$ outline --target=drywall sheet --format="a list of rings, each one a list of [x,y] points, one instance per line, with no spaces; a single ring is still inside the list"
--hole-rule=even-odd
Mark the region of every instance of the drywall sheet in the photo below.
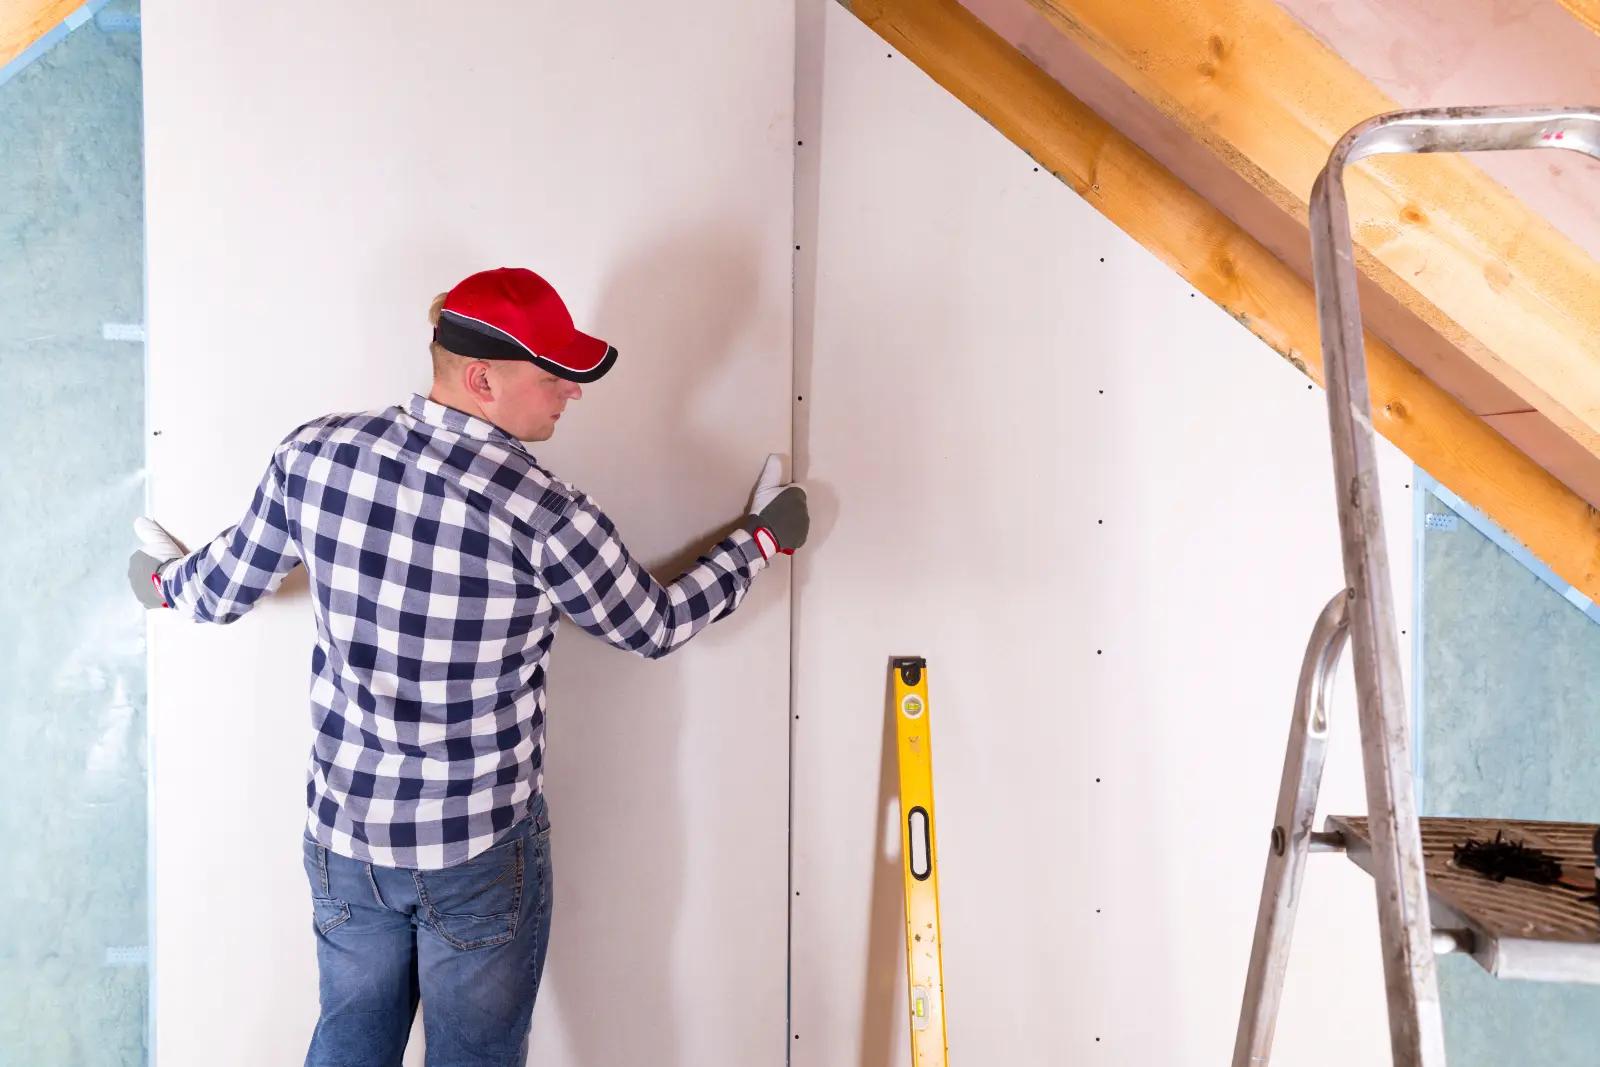
[[[428,385],[426,309],[432,296],[475,269],[524,264],[550,277],[585,324],[620,347],[618,367],[570,410],[538,458],[604,505],[634,552],[666,574],[739,518],[765,454],[790,447],[793,14],[788,4],[566,4],[476,0],[458,4],[308,3],[190,5],[162,0],[145,9],[150,252],[151,459],[154,514],[182,538],[208,538],[240,518],[275,443],[299,423],[323,413],[385,407]],[[788,582],[785,563],[765,574],[737,614],[667,660],[646,664],[569,628],[555,642],[546,759],[556,881],[551,955],[535,1016],[532,1061],[546,1066],[639,1063],[682,1065],[776,1062],[785,1042]],[[229,628],[158,619],[152,627],[151,706],[155,735],[157,1050],[161,1064],[284,1065],[303,1057],[318,1005],[309,895],[300,860],[312,618],[302,575]]]
[[[1600,626],[1482,532],[1490,521],[1463,505],[1460,513],[1430,492],[1421,498],[1420,559],[1422,804],[1425,815],[1600,821],[1600,779],[1594,772],[1600,748],[1600,721],[1594,693],[1600,688]],[[1559,1064],[1591,1060],[1600,1005],[1600,988],[1585,986],[1496,981],[1465,957],[1446,957],[1439,966],[1450,1063],[1473,1067],[1504,1063]]]
[[[799,1067],[909,1063],[893,738],[884,713],[889,657],[928,656],[950,1059],[1022,1067],[1088,1063],[1213,1067],[1230,1056],[1299,665],[1314,618],[1342,582],[1324,394],[832,2],[800,6],[796,446],[813,496],[815,546],[796,558],[792,1062]],[[1315,1067],[1385,1062],[1388,1046],[1372,884],[1341,856],[1313,858],[1276,1046],[1281,1063]],[[1323,795],[1325,811],[1364,810],[1352,688],[1345,667]],[[1409,620],[1410,466],[1386,444],[1380,453],[1399,618]]]
[[[0,543],[13,589],[0,622],[0,737],[6,757],[0,795],[0,1063],[47,1067],[120,1065],[145,1063],[148,1002],[144,618],[126,589],[129,526],[143,498],[143,256],[138,4],[115,3],[0,76],[0,421],[7,429],[0,460]]]

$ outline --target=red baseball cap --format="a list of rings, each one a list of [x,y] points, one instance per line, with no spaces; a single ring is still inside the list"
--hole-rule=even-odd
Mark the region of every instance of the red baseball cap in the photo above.
[[[617,350],[604,341],[578,331],[564,302],[549,283],[530,270],[504,267],[471,274],[447,293],[433,339],[449,352],[476,359],[526,360],[557,376],[580,383],[594,382],[606,373],[617,359]]]

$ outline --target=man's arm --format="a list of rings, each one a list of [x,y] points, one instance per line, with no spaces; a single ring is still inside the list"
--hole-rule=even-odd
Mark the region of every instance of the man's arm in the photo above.
[[[681,646],[706,626],[734,612],[756,576],[767,564],[753,534],[741,529],[708,550],[691,569],[671,585],[659,582],[629,554],[610,519],[588,497],[581,497],[542,542],[540,571],[547,588],[564,613],[580,627],[611,644],[650,659],[661,658]]]
[[[749,515],[739,529],[713,547],[687,573],[669,585],[661,584],[631,557],[608,517],[590,499],[580,495],[541,543],[539,569],[547,587],[562,610],[582,628],[616,646],[653,659],[668,655],[710,624],[736,611],[754,578],[775,553],[791,554],[808,539],[809,517],[803,488],[782,483],[778,456],[770,456],[754,491]]]
[[[165,561],[157,560],[152,585],[164,604],[197,622],[231,623],[250,610],[262,596],[273,591],[300,560],[290,535],[284,504],[285,472],[283,465],[285,448],[281,446],[273,456],[244,518],[192,553]]]

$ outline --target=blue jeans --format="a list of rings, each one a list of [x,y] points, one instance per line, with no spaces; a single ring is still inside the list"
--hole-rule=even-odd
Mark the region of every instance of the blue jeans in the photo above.
[[[334,854],[308,837],[303,842],[305,868],[310,881],[318,954],[321,1012],[306,1060],[307,1067],[399,1067],[418,1002],[423,1002],[427,1067],[524,1067],[531,1017],[545,959],[551,915],[551,872],[548,816],[541,796],[530,814],[492,848],[464,864],[438,871],[416,871],[373,866]]]

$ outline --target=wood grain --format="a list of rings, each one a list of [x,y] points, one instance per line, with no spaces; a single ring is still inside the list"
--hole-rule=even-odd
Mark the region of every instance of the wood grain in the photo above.
[[[1314,299],[1308,283],[953,0],[857,0],[846,5],[857,17],[1091,204],[1282,356],[1320,384],[1323,372]],[[1366,336],[1374,427],[1431,474],[1512,533],[1563,578],[1588,595],[1600,600],[1600,516],[1583,500],[1370,333]]]

